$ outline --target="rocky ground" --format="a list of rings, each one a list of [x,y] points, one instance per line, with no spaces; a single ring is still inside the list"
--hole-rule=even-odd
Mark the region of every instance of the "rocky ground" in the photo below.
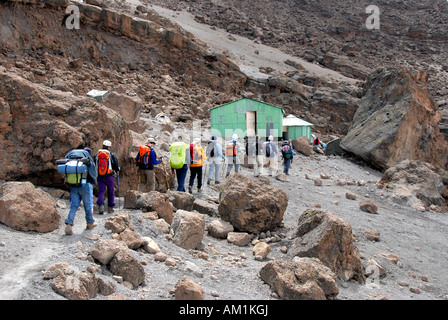
[[[346,158],[313,155],[309,157],[296,155],[288,181],[284,182],[269,177],[273,185],[286,191],[290,200],[283,219],[283,228],[274,231],[283,236],[280,242],[270,243],[272,251],[264,261],[255,260],[252,251],[253,245],[240,247],[212,237],[205,232],[201,247],[196,251],[183,249],[175,245],[139,210],[128,210],[137,234],[154,238],[168,258],[165,262],[155,261],[154,256],[141,250],[134,252],[146,272],[146,282],[135,291],[117,282],[115,292],[109,296],[98,295],[95,299],[162,300],[174,300],[173,289],[182,276],[187,275],[204,288],[204,298],[208,300],[277,300],[278,296],[259,277],[260,269],[269,261],[276,259],[292,259],[291,251],[284,252],[284,248],[290,248],[295,235],[299,217],[306,208],[320,207],[338,215],[352,226],[358,248],[365,263],[371,257],[388,271],[378,282],[363,284],[338,280],[339,293],[336,300],[358,300],[386,298],[393,300],[448,300],[448,275],[444,272],[448,258],[445,247],[448,218],[446,214],[429,210],[423,212],[409,206],[400,206],[393,202],[391,191],[378,188],[377,183],[382,173]],[[51,300],[66,299],[51,288],[50,280],[45,280],[42,272],[55,262],[66,262],[76,270],[83,271],[93,264],[86,251],[99,239],[111,239],[111,233],[104,224],[111,215],[94,215],[99,225],[95,229],[86,231],[83,210],[79,209],[75,222],[74,236],[64,235],[64,222],[69,210],[69,201],[59,199],[60,227],[50,233],[18,232],[0,223],[0,299]],[[153,108],[143,109],[146,124],[160,111],[170,110],[160,108],[178,103],[183,107],[170,114],[173,120],[195,104],[204,109],[210,104],[221,104],[234,96],[218,95],[209,89],[200,88],[180,89],[185,78],[168,77],[166,71],[153,66],[154,77],[142,91],[149,92],[145,98],[145,106],[149,105]],[[130,82],[119,77],[116,71],[107,71],[90,82],[87,70],[91,65],[86,63],[82,68],[86,87],[70,85],[80,83],[82,79],[75,79],[76,70],[61,74],[59,78],[63,89],[83,96],[86,90],[108,78],[120,84],[122,93],[138,89],[147,75],[143,73]],[[285,58],[275,49],[265,50],[261,43],[248,42],[246,48],[227,52],[241,65],[248,65],[246,71],[256,73],[260,66],[285,67]],[[25,74],[31,81],[38,74],[31,66],[35,64],[40,68],[43,60],[30,55],[21,57],[17,64],[5,58],[2,67]],[[379,208],[377,214],[370,214],[360,210],[358,203],[365,198],[371,198]],[[333,71],[324,68],[310,58],[303,66],[323,75],[336,75]],[[202,194],[193,193],[196,197],[204,200],[220,195],[216,187],[206,187]],[[185,14],[164,11],[166,15],[183,19],[186,26],[195,26]],[[150,134],[159,135],[167,141],[167,135],[156,129],[141,135],[133,134],[133,139],[140,140]],[[380,234],[380,241],[367,240],[363,232],[376,229]],[[58,71],[58,59],[50,55],[48,70]],[[315,186],[313,179],[326,174],[330,179],[322,179],[323,186]],[[338,186],[337,181],[341,178],[354,181],[352,185]],[[349,200],[344,196],[348,190],[356,195],[356,200]],[[231,36],[222,30],[214,30],[234,43]],[[400,260],[392,262],[385,257],[390,254],[397,255]],[[113,279],[109,270],[103,270],[102,278]],[[242,168],[243,175],[253,176],[252,169]],[[155,109],[153,98],[162,96],[162,100]],[[117,213],[125,211],[122,196]],[[350,82],[346,77],[336,74],[339,81]],[[217,48],[219,38],[215,38],[212,48]],[[207,223],[217,218],[205,215]],[[203,24],[202,35],[210,34]],[[208,252],[208,258],[200,257],[203,252]],[[182,123],[176,123],[178,127],[188,127]],[[168,89],[158,86],[170,84]],[[50,193],[56,189],[44,188]],[[69,64],[65,56],[62,63]],[[360,60],[363,54],[355,54]]]
[[[140,210],[129,210],[136,233],[154,238],[172,263],[154,261],[154,255],[143,251],[135,251],[136,258],[141,261],[146,274],[145,283],[135,291],[117,283],[115,293],[110,296],[96,296],[98,300],[114,298],[174,300],[173,291],[176,284],[185,274],[204,288],[204,300],[274,300],[279,298],[259,277],[259,271],[267,262],[276,259],[292,259],[291,252],[283,253],[281,247],[289,248],[297,230],[298,218],[306,208],[320,207],[336,214],[348,222],[352,227],[363,262],[373,257],[388,272],[378,282],[362,284],[338,280],[339,293],[336,300],[358,300],[382,298],[402,300],[448,300],[446,288],[448,277],[443,271],[448,258],[444,249],[445,233],[448,222],[447,214],[430,211],[423,212],[407,207],[398,206],[391,201],[389,191],[376,187],[381,174],[365,166],[340,157],[313,156],[309,157],[298,155],[294,161],[288,181],[283,182],[270,177],[271,184],[288,192],[289,202],[284,217],[284,227],[274,231],[286,235],[280,242],[270,243],[273,251],[261,262],[253,258],[252,245],[241,247],[212,237],[205,232],[201,247],[197,250],[185,250],[175,245],[160,231],[154,226],[152,220],[144,219]],[[73,236],[64,235],[64,221],[69,209],[69,200],[59,200],[60,226],[57,230],[45,234],[15,231],[2,224],[0,228],[0,251],[1,259],[0,298],[7,299],[59,300],[64,298],[51,289],[50,281],[44,279],[42,271],[55,262],[67,262],[76,270],[83,271],[91,264],[85,251],[99,239],[111,239],[111,232],[104,227],[106,221],[111,215],[94,215],[99,226],[92,230],[85,230],[85,222],[82,209],[78,209]],[[359,210],[358,202],[366,198],[372,199],[379,208],[376,215]],[[219,196],[218,190],[213,185],[205,188],[201,195],[194,192],[195,197],[202,199]],[[380,234],[380,241],[368,241],[363,233],[369,230],[377,230]],[[322,179],[322,186],[316,186],[312,180],[322,174],[328,175],[328,179]],[[356,182],[352,185],[338,186],[337,181],[342,178]],[[393,254],[399,256],[399,261],[391,262],[381,254]],[[347,190],[357,195],[356,200],[350,200],[345,197]],[[242,173],[248,176],[253,174],[251,169],[243,168]],[[199,257],[198,252],[208,252],[208,259]],[[218,217],[206,216],[206,224]],[[121,198],[119,211],[123,210],[123,198]],[[107,269],[102,275],[112,277]]]

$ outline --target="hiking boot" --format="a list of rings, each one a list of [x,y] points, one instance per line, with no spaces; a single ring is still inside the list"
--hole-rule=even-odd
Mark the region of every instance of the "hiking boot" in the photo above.
[[[191,195],[192,193],[192,188],[190,185],[188,188],[188,191]]]
[[[216,185],[220,184],[220,181],[215,181],[215,185]]]
[[[208,185],[210,185],[211,181],[211,179],[208,179],[207,184]]]
[[[114,208],[112,207],[108,207],[108,213],[113,213],[114,212]]]
[[[104,205],[100,205],[99,208],[98,214],[99,213],[101,215],[105,214],[104,213]]]
[[[198,193],[202,192],[202,188],[198,188],[197,191]]]
[[[87,224],[86,229],[91,229],[97,226],[97,225],[94,221],[93,223],[89,223]]]
[[[65,230],[65,234],[68,235],[73,235],[72,226],[69,224],[67,224]]]

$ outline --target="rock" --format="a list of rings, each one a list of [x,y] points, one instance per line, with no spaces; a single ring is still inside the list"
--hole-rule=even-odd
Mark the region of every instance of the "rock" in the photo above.
[[[174,216],[170,231],[173,235],[173,242],[180,247],[187,249],[194,249],[198,248],[201,244],[203,237],[205,229],[205,221],[204,217],[200,214],[183,210],[177,210]]]
[[[297,151],[306,156],[310,156],[312,151],[312,147],[308,138],[304,136],[298,138],[296,138],[291,141],[292,143],[293,148]]]
[[[241,247],[249,244],[251,239],[249,234],[244,232],[229,232],[227,236],[227,242],[228,242]]]
[[[391,167],[395,166],[403,160],[417,160],[430,163],[436,167],[446,168],[448,157],[448,147],[446,143],[439,143],[445,140],[439,129],[439,123],[441,119],[441,114],[427,87],[425,80],[409,71],[402,68],[383,68],[372,73],[367,80],[365,87],[366,91],[354,116],[351,128],[340,144],[341,148],[346,152],[362,159],[371,165],[384,171]]]
[[[55,187],[63,187],[64,183],[62,176],[56,169],[55,161],[65,157],[68,151],[79,147],[84,144],[94,150],[98,150],[106,136],[113,143],[114,151],[118,158],[120,163],[125,163],[129,154],[131,137],[124,120],[120,115],[90,98],[85,96],[78,96],[29,81],[16,74],[10,73],[0,73],[0,95],[8,104],[0,102],[1,110],[6,113],[0,122],[0,127],[2,131],[0,135],[0,152],[3,156],[3,164],[0,168],[0,177],[8,181],[17,180],[27,180],[37,185]],[[51,148],[45,147],[49,138],[52,142]],[[126,184],[128,178],[123,176],[122,183]],[[34,148],[29,148],[31,140]],[[87,121],[78,121],[85,118]],[[6,106],[5,112],[2,105]]]
[[[359,202],[359,206],[361,210],[369,213],[376,214],[378,209],[374,202],[373,201],[369,199],[366,199]]]
[[[139,234],[131,230],[132,229],[127,228],[122,232],[118,235],[118,239],[119,239],[126,244],[129,249],[135,250],[139,248],[143,245],[143,241]]]
[[[260,271],[260,277],[265,282],[278,294],[280,298],[287,300],[323,300],[335,298],[339,292],[336,280],[336,275],[317,258],[301,258],[295,257],[292,261],[288,260],[276,260],[268,262]]]
[[[322,179],[319,177],[315,178],[313,181],[315,186],[322,186]]]
[[[99,240],[93,245],[88,249],[88,253],[95,259],[99,261],[102,265],[108,265],[113,258],[114,258],[115,254],[122,250],[127,250],[126,246],[123,242],[116,240]]]
[[[170,225],[163,219],[157,219],[153,221],[154,226],[162,232],[162,233],[167,234],[169,233],[170,229]]]
[[[167,194],[161,193],[157,191],[152,191],[148,193],[142,193],[134,191],[128,191],[125,196],[125,208],[130,209],[141,209],[145,211],[153,211],[157,212],[158,216],[164,219],[167,223],[171,224],[173,219],[173,210]]]
[[[380,232],[377,230],[367,230],[369,231],[365,231],[363,234],[366,238],[367,240],[374,241],[376,242],[380,240]]]
[[[126,249],[118,251],[113,258],[110,263],[110,271],[115,275],[122,276],[123,280],[128,282],[132,284],[134,289],[135,289],[144,282],[145,278],[145,272],[142,266],[138,260]]]
[[[378,264],[378,262],[373,259],[369,259],[366,263],[364,267],[365,267],[365,273],[366,277],[372,276],[378,278],[375,280],[379,280],[379,277],[381,277],[387,274],[387,270],[385,268]]]
[[[363,267],[361,263],[361,259],[360,254],[352,239],[352,228],[348,223],[333,213],[319,209],[306,209],[299,218],[297,237],[293,242],[292,250],[294,256],[305,257],[314,257],[319,259],[342,279],[345,281],[352,279],[360,283],[364,283],[365,279]]]
[[[265,242],[258,242],[254,247],[252,251],[254,256],[260,256],[262,261],[264,259],[265,259],[271,251],[271,246]]]
[[[288,203],[288,197],[285,191],[271,186],[268,179],[255,179],[239,174],[232,174],[231,179],[226,179],[220,189],[218,212],[222,220],[229,222],[237,229],[244,232],[255,233],[257,234],[263,231],[274,229],[282,223],[283,215]]]
[[[176,282],[174,294],[175,292],[175,300],[203,300],[204,298],[204,294],[202,286],[186,276],[184,276],[177,283]]]
[[[355,194],[350,192],[346,192],[346,198],[352,200],[356,200],[356,196]]]
[[[117,214],[113,216],[108,218],[105,223],[105,228],[111,230],[112,233],[116,233],[118,234],[129,228],[133,229],[133,226],[131,225],[129,212],[125,211],[122,211]]]
[[[172,190],[168,191],[169,199],[170,201],[176,209],[180,209],[188,211],[192,211],[193,209],[193,204],[195,201],[195,197],[191,194],[186,192],[174,191],[170,191]]]
[[[221,219],[217,219],[210,222],[207,226],[207,230],[210,235],[218,239],[227,239],[228,233],[234,231],[234,227],[229,223],[225,221],[219,220]]]
[[[448,198],[448,172],[440,168],[437,168],[428,163],[414,160],[405,160],[385,171],[379,182],[383,185],[387,185],[387,189],[391,191],[394,196],[390,197],[393,201],[402,205],[430,207],[434,205],[438,207],[443,211],[447,211],[447,206],[446,202]]]
[[[193,204],[193,209],[200,213],[209,215],[209,216],[213,217],[218,215],[218,205],[199,199],[195,199],[194,203]]]
[[[115,111],[121,115],[125,121],[129,124],[136,122],[140,119],[142,108],[142,100],[137,97],[132,97],[112,91],[104,97],[103,104],[107,107]]]
[[[400,259],[398,255],[394,254],[380,253],[377,255],[385,259],[394,264],[397,264]]]
[[[161,250],[157,244],[152,238],[148,237],[142,237],[143,247],[144,250],[149,253],[154,254],[155,254],[161,251]]]
[[[45,233],[53,231],[59,227],[60,216],[57,207],[56,201],[47,193],[41,189],[37,188],[30,182],[6,182],[0,186],[0,222],[15,230],[22,231],[33,231]]]

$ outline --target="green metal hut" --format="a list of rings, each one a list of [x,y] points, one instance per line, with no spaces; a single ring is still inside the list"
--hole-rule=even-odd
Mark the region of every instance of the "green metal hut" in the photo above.
[[[308,138],[310,142],[312,138],[311,133],[311,129],[313,125],[313,124],[298,118],[293,115],[290,115],[283,119],[283,131],[288,133],[288,139],[291,139],[290,140],[304,136]]]
[[[262,102],[247,98],[243,98],[238,100],[225,104],[210,109],[211,119],[211,133],[220,137],[229,138],[235,133],[240,137],[252,137],[257,135],[263,138],[272,135],[276,138],[282,137],[283,108],[267,104]]]

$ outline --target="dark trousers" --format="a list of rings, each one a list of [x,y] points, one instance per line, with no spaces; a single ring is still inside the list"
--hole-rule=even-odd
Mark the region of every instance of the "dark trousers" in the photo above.
[[[184,164],[184,166],[183,167],[179,169],[175,169],[177,178],[178,186],[177,191],[181,191],[185,192],[186,191],[184,186],[185,180],[188,170],[188,164]]]
[[[197,175],[198,182],[197,184],[199,190],[202,186],[202,166],[198,167],[190,167],[190,177],[189,186],[192,187],[193,187],[194,181]]]
[[[97,179],[98,185],[98,190],[99,188],[98,194],[97,205],[101,206],[102,205],[104,204],[105,194],[106,188],[107,190],[108,202],[108,207],[115,207],[114,190],[115,177],[112,175],[107,177],[100,176],[99,175]]]

